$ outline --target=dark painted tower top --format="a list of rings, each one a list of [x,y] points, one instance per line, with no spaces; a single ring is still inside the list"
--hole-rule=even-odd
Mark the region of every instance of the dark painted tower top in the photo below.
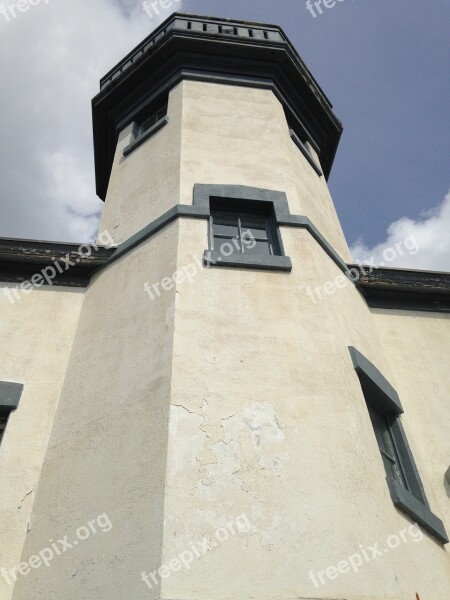
[[[199,80],[272,89],[283,105],[289,125],[303,142],[308,141],[318,153],[325,176],[329,175],[342,131],[342,125],[332,111],[332,105],[281,28],[273,25],[174,13],[101,79],[101,92],[92,100],[97,195],[104,200],[106,194],[119,132],[141,114],[156,106],[167,92],[183,79]]]

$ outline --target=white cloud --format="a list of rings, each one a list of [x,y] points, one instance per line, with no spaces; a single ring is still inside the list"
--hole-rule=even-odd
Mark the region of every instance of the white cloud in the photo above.
[[[443,271],[450,272],[450,191],[442,203],[433,210],[422,213],[417,221],[407,217],[394,222],[388,227],[386,240],[372,248],[368,248],[360,238],[351,249],[351,253],[356,263],[369,263],[373,258],[373,264],[391,267],[401,267],[415,269]]]
[[[144,11],[139,0],[52,0],[43,1],[8,22],[0,13],[0,67],[2,74],[2,93],[0,97],[0,134],[2,142],[0,149],[0,236],[75,241],[86,241],[95,234],[103,204],[95,195],[91,110],[91,98],[99,92],[99,79],[174,10],[180,10],[180,3],[150,20]],[[3,6],[16,4],[7,0]]]

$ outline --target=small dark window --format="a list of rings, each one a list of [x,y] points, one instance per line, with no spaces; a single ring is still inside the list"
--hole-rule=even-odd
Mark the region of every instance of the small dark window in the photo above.
[[[369,405],[368,410],[371,418],[375,434],[386,472],[387,476],[396,480],[408,490],[408,486],[401,462],[400,456],[397,449],[395,440],[392,432],[392,428],[395,417],[383,415]]]
[[[448,539],[443,523],[437,516],[432,513],[400,418],[403,410],[400,400],[396,391],[376,367],[355,348],[349,347],[350,353],[363,393],[386,474],[386,480],[394,505],[414,519],[442,542],[447,543]]]
[[[211,242],[212,249],[219,251],[222,247],[226,247],[226,253],[253,255],[280,255],[273,229],[273,224],[270,216],[240,212],[216,211],[211,212],[211,233],[212,237]]]
[[[2,416],[0,416],[0,444],[1,444],[5,429],[6,429],[6,425],[7,423],[8,417]]]
[[[138,124],[138,128],[137,137],[141,137],[143,135],[157,123],[163,118],[167,115],[167,105],[154,112],[149,116],[143,118]]]

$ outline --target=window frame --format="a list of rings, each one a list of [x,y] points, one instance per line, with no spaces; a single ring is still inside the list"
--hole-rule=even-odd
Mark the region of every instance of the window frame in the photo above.
[[[6,432],[9,419],[11,413],[18,408],[23,389],[24,386],[22,384],[0,381],[0,417],[6,421],[2,430],[0,430],[0,447],[2,443]]]
[[[404,412],[399,396],[394,388],[374,365],[354,347],[348,347],[365,401],[374,434],[379,451],[392,501],[397,508],[411,517],[426,530],[441,542],[445,544],[449,541],[443,522],[432,512],[412,453],[401,420],[401,416]],[[384,439],[391,439],[394,456],[389,457],[398,465],[399,477],[392,476],[392,470],[387,469],[385,459],[380,447],[379,436],[372,417],[373,413],[380,417],[385,426],[385,430],[379,429],[378,433],[382,433]]]
[[[269,214],[251,212],[244,210],[225,209],[225,208],[220,209],[211,208],[211,214],[209,218],[209,236],[210,250],[215,251],[219,251],[217,244],[218,239],[229,241],[236,250],[233,254],[241,254],[249,257],[258,255],[263,256],[282,256],[278,239],[273,222],[273,216]],[[266,242],[269,250],[269,254],[262,252],[255,251],[245,252],[246,244],[241,242],[245,236],[245,229],[256,229],[258,225],[255,221],[258,219],[264,220],[265,237],[261,236],[252,236],[253,240],[259,242]],[[223,218],[231,216],[237,218],[237,236],[232,236],[214,232],[215,221],[216,217]],[[250,222],[254,220],[254,225],[243,225],[246,219]],[[239,248],[234,244],[233,240],[238,240],[239,244]]]
[[[193,208],[199,218],[208,217],[208,249],[204,251],[203,260],[205,267],[245,268],[286,272],[292,271],[292,263],[290,258],[285,255],[280,230],[280,222],[284,225],[284,220],[290,216],[286,194],[283,192],[237,185],[195,184]],[[270,255],[261,253],[257,254],[249,254],[233,253],[227,256],[215,249],[211,239],[211,211],[223,211],[249,213],[253,215],[264,215],[269,216],[276,247],[276,254]]]
[[[9,414],[4,415],[0,413],[0,447],[5,433],[9,418]]]
[[[168,111],[168,103],[167,101],[155,109],[150,111],[147,108],[146,112],[137,117],[133,123],[132,134],[132,138],[130,144],[123,149],[123,154],[126,158],[130,154],[146,141],[152,137],[169,122]],[[144,130],[142,129],[145,122],[150,120],[155,117],[155,122]]]

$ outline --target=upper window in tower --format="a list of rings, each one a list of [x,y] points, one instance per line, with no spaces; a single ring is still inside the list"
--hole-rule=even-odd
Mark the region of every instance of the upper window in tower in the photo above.
[[[132,141],[123,151],[124,156],[128,156],[130,154],[161,129],[168,123],[167,108],[168,108],[167,103],[159,107],[159,108],[148,111],[137,118],[134,124]]]
[[[167,105],[166,105],[140,121],[138,126],[139,128],[137,137],[144,135],[148,131],[156,124],[167,115]]]

